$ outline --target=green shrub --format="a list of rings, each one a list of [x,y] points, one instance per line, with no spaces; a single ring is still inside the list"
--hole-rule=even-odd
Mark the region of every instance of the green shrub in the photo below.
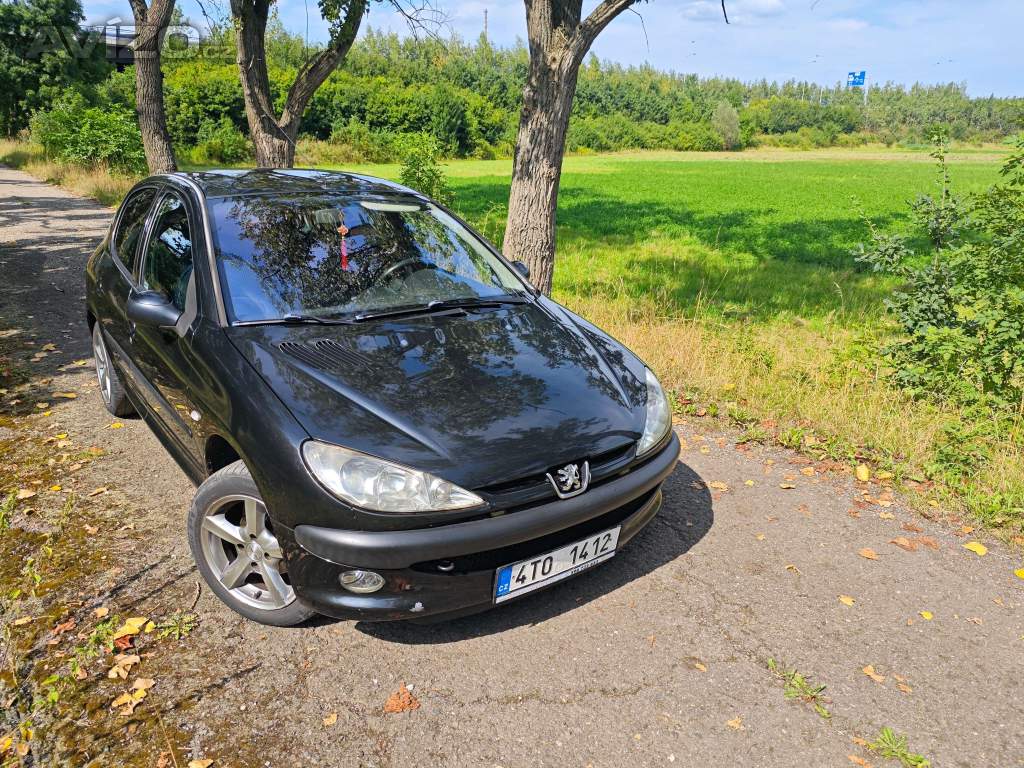
[[[403,160],[400,176],[401,183],[448,206],[454,202],[454,194],[438,161],[440,152],[436,139],[432,136],[424,134],[411,134],[403,137],[400,143]]]
[[[205,121],[201,124],[197,133],[197,143],[191,152],[192,161],[202,165],[211,164],[233,165],[241,163],[252,158],[253,150],[250,141],[235,125],[231,120],[225,117],[218,122]]]
[[[54,104],[50,110],[36,113],[31,120],[30,127],[33,139],[42,146],[49,158],[87,166],[100,165],[126,171],[144,172],[147,167],[141,136],[134,114],[123,107],[111,106],[104,108],[90,107],[79,94],[70,94]]]
[[[718,103],[712,115],[711,124],[714,129],[721,137],[725,149],[732,150],[741,148],[741,129],[739,116],[735,108],[727,101],[722,100]]]
[[[674,149],[681,151],[718,151],[724,149],[724,143],[721,135],[710,126],[703,123],[691,123],[680,126],[674,143]]]
[[[950,193],[943,138],[939,137],[934,155],[938,159],[940,194],[936,197],[920,197],[913,205],[913,217],[927,231],[932,248],[926,253],[916,253],[903,237],[872,231],[872,245],[855,256],[875,270],[899,276],[905,284],[886,302],[903,330],[903,338],[885,350],[894,368],[896,381],[911,391],[967,404],[985,403],[1019,408],[1024,400],[1024,138],[1000,171],[1005,181],[963,202]]]
[[[332,128],[330,142],[339,148],[341,155],[349,162],[385,163],[394,161],[398,155],[398,149],[396,145],[396,136],[390,132],[374,131],[363,123],[353,118],[336,124]]]

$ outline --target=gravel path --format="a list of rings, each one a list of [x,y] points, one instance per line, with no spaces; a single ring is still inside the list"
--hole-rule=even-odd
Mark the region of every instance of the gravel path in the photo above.
[[[677,426],[685,446],[660,516],[612,561],[587,575],[480,616],[432,626],[321,621],[300,629],[271,629],[240,620],[203,589],[195,602],[200,625],[183,640],[139,640],[151,652],[139,669],[157,681],[131,719],[110,713],[105,705],[121,690],[95,665],[72,702],[88,711],[63,713],[48,731],[41,715],[36,764],[158,764],[160,751],[171,745],[178,765],[206,756],[219,766],[534,766],[724,765],[779,766],[899,765],[857,744],[890,726],[936,766],[1024,766],[1024,581],[1013,573],[1024,564],[1019,553],[948,523],[926,520],[884,489],[778,449],[739,446],[713,423],[697,418]],[[0,327],[12,358],[30,371],[26,386],[0,394],[4,447],[11,457],[62,433],[76,450],[97,447],[105,453],[80,467],[63,460],[48,470],[63,489],[18,504],[11,533],[29,530],[73,490],[80,498],[71,527],[95,526],[97,533],[62,539],[82,568],[29,608],[56,618],[69,613],[87,628],[99,603],[120,614],[154,616],[189,610],[198,593],[183,526],[192,487],[141,422],[130,419],[114,430],[96,392],[91,367],[73,363],[90,356],[82,298],[82,266],[110,220],[110,210],[0,167]],[[784,681],[767,668],[769,658],[826,686],[827,720],[806,703],[784,698]],[[419,709],[384,715],[384,702],[403,682],[412,687]],[[18,646],[43,666],[55,648],[41,635]],[[973,535],[989,546],[983,557],[963,548]],[[902,535],[915,551],[889,543]],[[857,554],[866,547],[878,554],[876,561]],[[34,360],[46,343],[57,348]]]

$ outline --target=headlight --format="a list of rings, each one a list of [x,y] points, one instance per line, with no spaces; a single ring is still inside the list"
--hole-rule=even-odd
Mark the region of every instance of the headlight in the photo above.
[[[449,482],[427,473],[418,471],[341,447],[308,439],[302,446],[303,457],[312,475],[338,497],[363,509],[385,512],[423,512],[461,509],[483,503],[481,498]]]
[[[642,455],[650,450],[659,443],[671,427],[671,419],[670,410],[667,398],[658,380],[649,369],[645,369],[647,394],[645,427],[637,448],[637,456]]]

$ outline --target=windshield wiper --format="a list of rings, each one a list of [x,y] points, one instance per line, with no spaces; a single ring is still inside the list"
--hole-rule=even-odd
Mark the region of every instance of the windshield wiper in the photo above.
[[[245,321],[235,324],[240,325],[291,325],[306,324],[327,325],[350,324],[351,320],[343,318],[328,318],[299,314],[288,314],[278,318],[270,318],[262,320],[250,321]]]
[[[435,313],[460,309],[483,308],[494,308],[512,304],[524,304],[530,301],[529,297],[516,295],[480,297],[468,297],[443,300],[434,300],[424,304],[411,305],[362,313],[354,316],[353,320],[358,322],[395,317]]]

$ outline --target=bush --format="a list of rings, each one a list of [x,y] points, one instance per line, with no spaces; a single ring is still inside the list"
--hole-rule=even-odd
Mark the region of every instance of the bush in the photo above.
[[[966,404],[985,403],[1019,408],[1024,398],[1024,139],[1019,141],[1015,152],[1005,163],[1001,172],[1005,181],[962,203],[949,193],[949,176],[945,161],[945,147],[940,138],[934,156],[938,159],[941,194],[938,198],[920,197],[913,207],[914,218],[925,227],[933,246],[929,253],[915,253],[902,237],[872,231],[871,247],[858,253],[856,257],[876,270],[900,276],[905,285],[886,302],[903,330],[903,338],[884,351],[894,366],[896,382],[914,392]]]
[[[224,164],[229,165],[238,164],[250,159],[253,154],[253,149],[247,137],[227,118],[223,118],[218,122],[206,121],[201,124],[197,133],[197,144],[191,152],[192,161],[199,164]]]
[[[386,163],[394,161],[398,155],[395,135],[388,132],[373,131],[363,123],[352,118],[347,121],[336,123],[332,129],[330,142],[337,147],[340,155],[346,158],[346,162]]]
[[[741,130],[739,116],[735,108],[728,101],[721,101],[716,107],[712,115],[711,124],[715,131],[721,136],[725,149],[732,150],[741,148]]]
[[[79,94],[71,94],[53,105],[50,110],[36,113],[30,121],[32,138],[42,146],[49,158],[86,166],[101,165],[129,172],[144,172],[147,167],[141,136],[134,114],[122,107],[111,106],[106,108],[89,107]]]
[[[438,161],[440,153],[436,140],[433,136],[422,134],[413,134],[403,137],[401,144],[403,163],[400,175],[401,183],[448,206],[454,202],[454,194]]]
[[[679,127],[673,148],[680,151],[719,151],[725,148],[722,136],[709,125],[702,123],[689,123]]]

